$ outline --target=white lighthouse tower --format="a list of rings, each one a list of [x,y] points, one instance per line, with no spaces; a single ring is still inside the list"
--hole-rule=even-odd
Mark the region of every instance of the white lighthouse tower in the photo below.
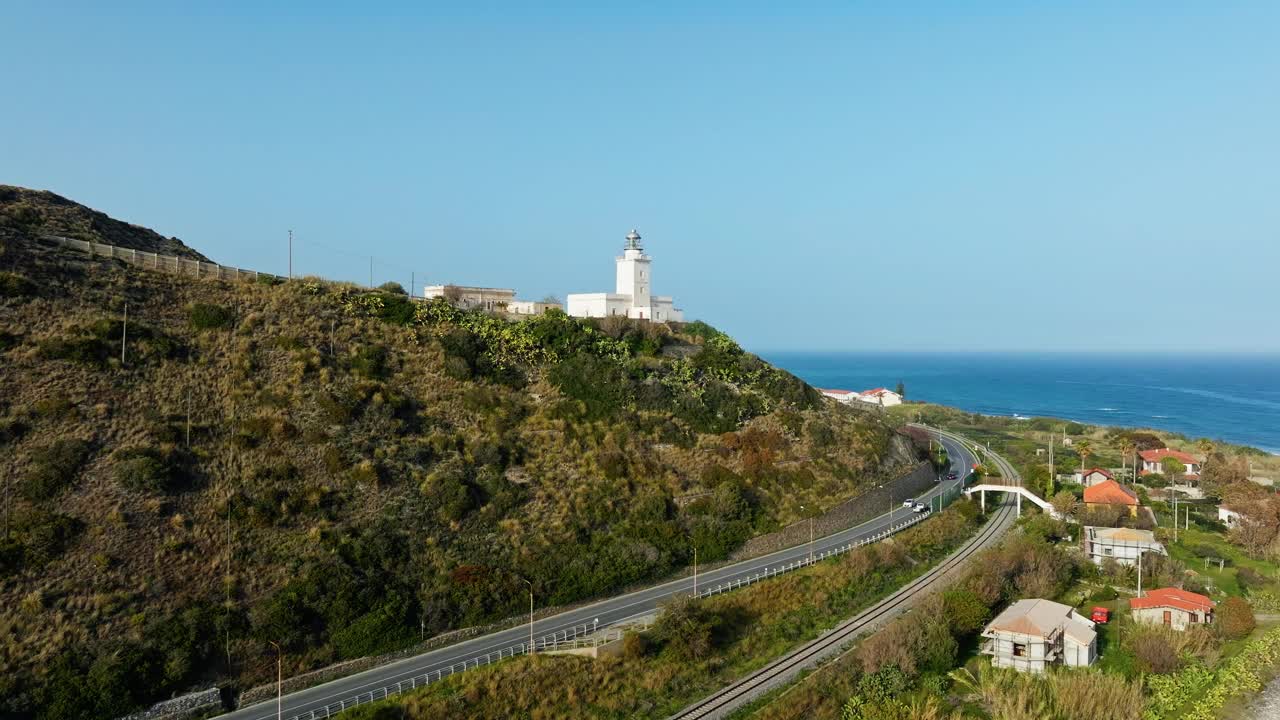
[[[619,316],[660,322],[683,321],[683,312],[673,306],[673,299],[668,296],[656,296],[652,294],[652,258],[644,253],[639,232],[633,229],[626,235],[623,255],[616,257],[616,281],[614,293],[594,293],[570,294],[567,298],[567,311],[569,315],[580,317],[598,317]]]
[[[632,299],[632,306],[643,309],[650,307],[651,258],[644,254],[640,244],[641,236],[634,228],[625,236],[626,242],[623,255],[616,258],[616,295],[630,295]]]

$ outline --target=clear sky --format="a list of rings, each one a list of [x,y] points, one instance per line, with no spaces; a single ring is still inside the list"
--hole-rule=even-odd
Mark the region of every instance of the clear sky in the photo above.
[[[655,291],[756,349],[1280,350],[1280,2],[876,3],[518,3],[398,4],[315,2],[121,3],[8,0],[0,24],[0,181],[49,190],[184,240],[222,263],[284,273],[287,229],[296,232],[295,271],[366,282],[372,254],[377,282],[420,280],[513,287],[525,298],[613,289],[613,258],[634,225],[655,261]]]

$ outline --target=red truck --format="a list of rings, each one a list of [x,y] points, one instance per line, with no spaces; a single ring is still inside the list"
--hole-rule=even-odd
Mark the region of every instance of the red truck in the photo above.
[[[1090,618],[1094,623],[1105,624],[1109,621],[1109,616],[1110,610],[1104,607],[1096,606],[1092,609]]]

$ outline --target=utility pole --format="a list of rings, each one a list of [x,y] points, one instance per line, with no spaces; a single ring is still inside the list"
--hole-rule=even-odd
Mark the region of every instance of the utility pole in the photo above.
[[[124,367],[126,363],[127,330],[128,314],[128,307],[127,302],[124,305],[124,309],[122,329],[121,354],[121,366]]]
[[[1056,483],[1054,456],[1055,435],[1051,430],[1050,434],[1048,456],[1050,481],[1051,485]]]
[[[226,613],[226,643],[227,667],[229,673],[231,670],[230,627],[230,618],[232,602],[232,596],[230,580],[232,576],[232,562],[233,558],[231,517],[233,494],[229,489],[227,501],[227,540],[224,585],[226,592],[226,601],[225,605]]]
[[[288,275],[289,279],[292,279],[292,256],[293,234],[291,228],[288,232]]]
[[[411,283],[409,291],[409,296],[412,300],[414,296],[414,290],[416,283],[416,272],[411,272]]]
[[[374,260],[371,255],[370,260],[369,288],[373,288],[373,268]]]
[[[1139,549],[1138,556],[1138,570],[1137,581],[1138,579],[1137,597],[1142,598],[1142,557],[1143,553]]]
[[[280,645],[274,641],[268,641],[273,645],[277,651],[278,680],[277,685],[277,719],[282,720],[282,651]]]

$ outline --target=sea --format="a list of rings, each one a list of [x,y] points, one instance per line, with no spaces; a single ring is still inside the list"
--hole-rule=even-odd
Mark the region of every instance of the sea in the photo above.
[[[1150,428],[1180,433],[1193,438],[1206,437],[1280,454],[1280,354],[1215,355],[1028,353],[849,353],[782,351],[757,353],[763,358],[817,387],[860,390],[904,384],[908,399],[953,406],[971,412],[1004,416],[1048,416],[1095,424]]]

